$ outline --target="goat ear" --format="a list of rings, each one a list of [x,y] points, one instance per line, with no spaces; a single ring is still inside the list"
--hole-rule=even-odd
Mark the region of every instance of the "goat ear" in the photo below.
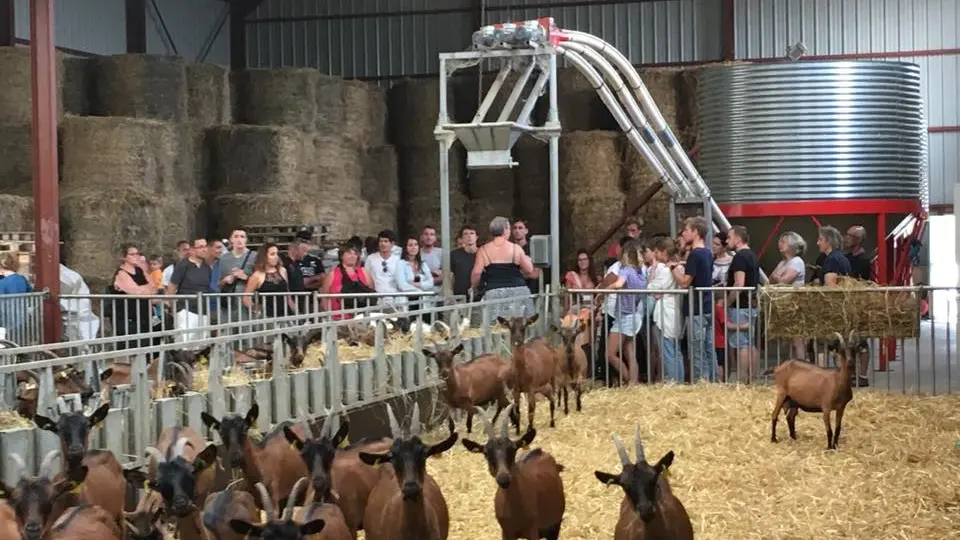
[[[146,473],[140,469],[127,469],[122,473],[127,482],[133,486],[138,488],[144,485],[148,478]]]
[[[620,485],[619,475],[615,475],[599,471],[595,471],[594,474],[597,479],[602,483],[606,485]]]
[[[96,427],[102,423],[106,418],[108,414],[110,409],[110,403],[105,403],[88,416],[91,427]]]
[[[255,402],[248,411],[245,418],[246,423],[248,428],[253,428],[256,424],[259,414],[259,405]]]
[[[427,357],[431,358],[435,358],[435,352],[429,349],[425,348],[422,349],[422,354],[423,354]]]
[[[524,448],[530,445],[533,441],[537,433],[536,429],[529,425],[526,431],[517,442],[516,444],[518,448]]]
[[[527,318],[525,322],[525,326],[529,326],[534,324],[535,323],[536,323],[539,318],[539,314],[535,314],[530,317]]]
[[[559,333],[559,329],[556,325],[551,323],[550,326],[550,330],[555,333]]]
[[[322,519],[316,519],[300,526],[300,533],[305,536],[317,534],[321,532],[325,526],[325,521]]]
[[[113,368],[111,367],[106,369],[100,373],[99,378],[101,382],[106,382],[113,374]]]
[[[220,426],[220,422],[216,418],[205,412],[201,412],[201,418],[204,424],[210,429],[219,430]]]
[[[452,448],[458,440],[459,436],[456,432],[452,432],[447,439],[429,447],[426,453],[428,458],[437,455],[438,455]]]
[[[290,443],[292,447],[299,451],[303,449],[304,445],[303,441],[287,426],[283,426],[283,430],[286,440]]]
[[[262,532],[262,527],[254,525],[246,521],[235,519],[231,519],[229,522],[229,526],[234,532],[247,538],[252,537],[256,538],[261,536]]]
[[[193,463],[195,471],[199,473],[211,466],[216,462],[218,450],[216,444],[210,444],[194,458]]]
[[[337,432],[333,437],[332,442],[335,448],[340,447],[342,443],[346,440],[349,432],[349,422],[344,419],[341,423]]]
[[[510,328],[510,322],[506,319],[503,317],[497,317],[497,322],[502,326],[508,328]]]
[[[281,339],[287,344],[292,347],[294,347],[294,342],[291,336],[285,333],[281,333],[283,334],[280,334]]]
[[[371,453],[359,452],[359,457],[364,463],[370,466],[375,466],[390,461],[390,453],[380,454],[375,454]]]
[[[39,415],[34,416],[34,422],[39,429],[48,431],[57,434],[59,434],[57,423],[47,417]]]
[[[464,347],[465,346],[461,343],[450,352],[454,356],[458,355],[463,351]]]
[[[672,450],[666,453],[656,464],[655,467],[660,473],[666,470],[672,465],[675,456]]]
[[[215,345],[210,345],[197,352],[194,356],[194,362],[198,361],[202,358],[209,359],[210,356]]]
[[[460,441],[464,447],[471,453],[484,453],[484,446],[474,441],[468,439],[464,439]]]

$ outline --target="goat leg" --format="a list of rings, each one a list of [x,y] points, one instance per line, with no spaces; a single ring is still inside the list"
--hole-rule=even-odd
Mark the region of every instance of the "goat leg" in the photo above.
[[[833,448],[836,449],[838,448],[838,443],[840,435],[841,429],[842,420],[846,404],[841,404],[836,413],[836,425],[833,436]]]
[[[520,393],[519,389],[515,389],[513,393],[513,402],[515,406],[511,412],[511,419],[514,423],[517,435],[521,434],[520,433],[520,409],[519,411],[520,397],[521,393]],[[531,415],[531,423],[532,421],[532,412]],[[528,409],[530,406],[528,403]]]
[[[777,443],[778,441],[776,433],[776,429],[780,413],[786,400],[786,396],[782,391],[778,392],[772,414],[771,423],[771,442]]]
[[[569,414],[568,399],[568,385],[564,384],[561,389],[562,393],[563,402],[564,410],[564,414],[567,415]]]
[[[577,380],[574,384],[575,397],[576,401],[576,411],[581,413],[582,409],[582,401],[581,403],[582,390],[581,381]]]
[[[535,412],[536,404],[536,393],[532,390],[526,393],[528,404],[528,426],[532,428],[534,425]],[[552,396],[549,396],[551,403],[553,402]]]
[[[789,431],[790,438],[794,440],[798,439],[797,438],[796,433],[796,418],[798,414],[799,409],[797,407],[787,408],[786,414],[786,418]]]
[[[828,450],[834,449],[833,440],[833,430],[831,424],[831,412],[829,407],[824,407],[823,414],[823,419],[826,431],[827,445]]]
[[[472,433],[472,428],[474,412],[472,408],[471,408],[466,411],[467,416],[466,421],[466,429],[468,434]]]

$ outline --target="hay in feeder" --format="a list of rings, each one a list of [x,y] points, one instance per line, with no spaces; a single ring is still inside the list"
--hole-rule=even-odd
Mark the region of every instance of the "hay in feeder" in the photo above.
[[[32,150],[31,127],[30,123],[20,124],[0,125],[0,192],[9,194],[28,195],[32,194]]]
[[[517,191],[516,210],[517,216],[527,220],[529,230],[547,232],[549,228],[550,217],[549,208],[550,186],[550,168],[548,143],[527,135],[518,139],[513,148],[513,160],[519,163],[514,169],[514,174]]]
[[[411,147],[436,146],[433,133],[439,117],[439,104],[440,96],[438,80],[411,80],[407,79],[393,86],[388,93],[389,125],[391,140],[394,145],[400,147]],[[452,117],[454,104],[452,93],[448,93],[448,115]]]
[[[364,234],[375,235],[380,231],[386,229],[398,231],[398,204],[394,203],[385,203],[371,202],[369,212],[369,218],[357,232],[356,234]]]
[[[612,193],[578,194],[574,197],[569,196],[560,199],[560,209],[561,261],[573,256],[577,249],[585,248],[597,240],[604,234],[611,224],[612,220],[621,215],[625,197],[618,191]]]
[[[251,383],[254,379],[240,367],[232,367],[224,370],[221,374],[221,383],[224,387],[245,385]],[[209,388],[209,370],[205,368],[194,370],[192,390],[196,392],[206,392]]]
[[[248,69],[232,73],[232,81],[237,102],[235,106],[237,121],[241,123],[266,126],[285,126],[294,127],[304,131],[312,131],[315,126],[317,111],[317,82],[320,76],[318,70],[303,68],[281,68],[279,69]]]
[[[916,294],[902,291],[888,292],[877,290],[877,284],[848,277],[841,277],[835,290],[818,286],[793,287],[789,286],[765,286],[760,289],[759,300],[769,336],[776,338],[830,338],[836,331],[846,336],[851,330],[856,330],[861,337],[881,337],[914,338],[919,335],[919,302]]]
[[[269,225],[280,223],[311,223],[316,221],[316,202],[312,199],[281,193],[272,193],[268,194],[236,194],[215,196],[208,203],[209,212],[213,221],[215,231],[227,231],[248,226]]]
[[[96,91],[96,60],[92,58],[63,56],[62,61],[63,68],[61,90],[62,108],[65,113],[77,115],[92,115]]]
[[[399,189],[398,160],[396,150],[393,146],[387,145],[367,149],[362,158],[362,166],[363,172],[361,188],[361,195],[370,202],[391,203],[395,206],[399,200]]]
[[[640,77],[666,122],[673,132],[678,136],[678,106],[680,78],[681,71],[675,68],[641,68],[639,72]]]
[[[468,170],[466,183],[468,196],[473,199],[498,200],[505,199],[509,200],[511,204],[515,197],[517,189],[514,171],[508,168],[500,169],[480,169]]]
[[[439,149],[437,143],[419,147],[413,147],[409,145],[397,145],[400,192],[402,197],[416,196],[439,192],[440,177],[439,168]],[[449,150],[449,184],[451,193],[456,193],[462,195],[466,193],[465,177],[466,173],[466,154],[463,146],[458,143]]]
[[[188,116],[191,122],[198,126],[207,127],[229,124],[231,120],[231,91],[229,79],[229,72],[225,67],[208,63],[191,63],[186,66],[186,71]]]
[[[154,120],[111,117],[81,117],[67,116],[61,124],[62,165],[61,185],[63,190],[68,191],[74,188],[102,190],[101,194],[129,188],[160,192],[174,189],[176,158],[180,147],[174,124]]]
[[[19,428],[28,428],[33,427],[33,422],[29,419],[26,418],[15,412],[9,411],[0,411],[0,430],[14,429]]]
[[[95,109],[99,115],[108,116],[151,119],[169,121],[183,121],[187,116],[187,86],[186,63],[183,57],[141,54],[122,54],[97,58],[96,101]]]
[[[559,163],[560,167],[559,180],[561,195],[568,197],[584,192],[601,195],[621,194],[622,151],[623,140],[620,133],[609,131],[582,131],[563,135],[560,140],[560,148]]]
[[[564,133],[578,131],[601,130],[617,130],[619,126],[593,87],[580,71],[572,67],[558,70],[557,80],[558,104],[558,115]],[[549,104],[546,95],[541,97],[537,104],[534,117],[537,124],[541,124],[546,120]]]
[[[342,84],[343,100],[342,104],[344,120],[342,134],[349,141],[362,148],[382,146],[385,141],[387,114],[386,94],[383,88],[376,84],[355,80],[346,80]]]
[[[440,201],[438,193],[434,191],[429,194],[410,198],[405,200],[402,205],[404,212],[402,225],[405,234],[418,236],[422,227],[429,224],[439,229],[441,225],[440,214]],[[451,230],[458,231],[465,223],[465,209],[467,201],[466,197],[461,194],[451,193],[450,206]]]
[[[212,128],[209,132],[213,175],[211,179],[214,190],[219,193],[257,193],[272,192],[292,193],[297,191],[310,164],[310,151],[302,133],[292,128],[243,125],[231,125]]]
[[[641,194],[651,185],[660,183],[659,175],[652,169],[647,161],[631,143],[624,142],[625,154],[622,172],[623,182],[626,196],[624,210],[629,211]],[[669,199],[667,190],[663,188],[645,205],[635,214],[644,221],[644,230],[651,234],[660,232],[669,233]]]
[[[313,165],[312,174],[316,176],[318,194],[325,194],[329,196],[358,198],[362,197],[362,180],[363,174],[361,154],[359,148],[345,139],[340,134],[323,134],[313,138]]]
[[[23,196],[0,194],[0,231],[8,232],[27,231],[32,231],[34,228],[33,217],[33,198]]]
[[[922,398],[859,390],[847,410],[838,451],[825,451],[822,419],[818,414],[800,413],[797,420],[798,441],[787,440],[785,422],[780,422],[781,443],[769,443],[769,418],[774,396],[767,387],[703,385],[639,385],[628,388],[594,390],[583,395],[583,414],[558,415],[556,429],[547,428],[547,406],[538,402],[535,424],[539,431],[531,447],[550,452],[565,469],[562,475],[566,500],[562,537],[569,540],[593,540],[612,536],[624,492],[620,487],[603,485],[594,477],[595,470],[618,474],[621,465],[609,435],[618,433],[634,459],[633,434],[638,424],[648,462],[654,462],[670,450],[676,454],[668,476],[673,492],[688,510],[697,540],[793,540],[817,538],[952,538],[960,523],[960,491],[948,479],[960,476],[960,450],[956,446],[960,424],[960,397],[950,396]],[[495,539],[501,534],[492,508],[496,485],[482,456],[468,452],[459,443],[438,459],[428,460],[427,470],[440,485],[450,509],[450,538]],[[472,436],[459,426],[461,437],[486,442],[475,421]],[[627,403],[648,406],[623,407]]]

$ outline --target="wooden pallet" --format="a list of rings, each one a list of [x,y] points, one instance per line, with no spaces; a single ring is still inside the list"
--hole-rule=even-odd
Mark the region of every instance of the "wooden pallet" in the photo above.
[[[0,232],[0,241],[9,242],[34,242],[34,232]]]
[[[248,237],[247,247],[252,250],[258,249],[263,245],[269,243],[275,244],[282,250],[287,248],[294,240],[301,229],[310,226],[314,227],[314,235],[311,242],[318,244],[323,244],[327,242],[328,226],[324,224],[314,224],[310,225],[302,224],[295,225],[286,224],[282,225],[270,225],[248,226],[244,228]]]

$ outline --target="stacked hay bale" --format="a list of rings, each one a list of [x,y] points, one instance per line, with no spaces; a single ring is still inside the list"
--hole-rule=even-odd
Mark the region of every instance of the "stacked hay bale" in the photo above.
[[[337,130],[343,140],[342,145],[353,150],[354,155],[349,165],[350,177],[355,179],[351,184],[349,192],[334,190],[328,193],[341,196],[327,198],[327,213],[344,212],[345,221],[340,232],[331,232],[335,237],[346,238],[355,234],[375,234],[384,228],[396,229],[396,217],[399,200],[399,188],[396,169],[396,157],[394,148],[386,144],[386,133],[387,107],[385,90],[376,84],[354,80],[345,80],[336,85],[328,81],[321,83],[318,97],[319,103],[336,104],[342,117],[341,128]],[[336,112],[328,107],[318,106],[318,119],[335,117]],[[339,88],[340,101],[334,102],[335,88]],[[318,121],[318,129],[328,131],[331,126],[328,122],[322,128]],[[374,163],[381,158],[383,163]],[[318,163],[321,155],[318,150]]]
[[[527,220],[528,230],[536,234],[547,234],[550,230],[550,179],[549,148],[547,143],[526,134],[516,142],[513,149],[513,159],[519,164],[514,170],[515,182],[517,187],[516,216]]]
[[[363,173],[362,192],[363,198],[370,203],[369,218],[366,229],[360,229],[356,233],[366,235],[374,235],[381,230],[388,229],[396,231],[398,227],[398,208],[400,197],[398,174],[398,160],[396,151],[393,146],[385,145],[366,150],[363,160]]]
[[[679,128],[678,138],[685,149],[690,150],[698,144],[700,131],[698,92],[700,74],[705,67],[695,67],[683,70],[679,75],[678,90],[677,124]],[[699,152],[691,158],[696,165]]]
[[[31,231],[34,229],[33,220],[33,202],[32,197],[0,194],[0,231],[5,232]]]
[[[486,237],[489,224],[495,217],[502,216],[512,220],[515,215],[516,187],[515,174],[512,169],[486,169],[467,171],[467,187],[469,194],[469,199],[466,205],[465,217],[472,226],[476,227],[482,237]]]
[[[62,76],[62,108],[66,114],[83,115],[91,115],[94,111],[94,103],[96,92],[96,60],[92,58],[63,55],[62,60],[63,65]]]
[[[580,71],[573,67],[569,67],[558,70],[557,78],[558,108],[558,115],[564,132],[595,130],[615,130],[620,128],[592,85]],[[542,124],[546,119],[550,102],[544,97],[538,101],[535,112],[536,123]]]
[[[332,134],[320,132],[312,140],[313,158],[312,175],[315,179],[316,186],[314,196],[317,203],[318,220],[328,225],[329,234],[334,238],[345,239],[357,233],[359,228],[368,228],[370,203],[363,198],[363,162],[360,147],[346,138],[340,133]]]
[[[196,202],[189,229],[201,233],[214,232],[209,230],[210,218],[207,196],[211,189],[211,173],[212,169],[211,152],[207,132],[214,127],[230,124],[232,112],[229,71],[221,66],[203,63],[190,63],[186,67],[187,103],[188,120],[180,126],[181,151],[178,169],[178,178],[183,179],[182,185],[185,194],[189,194],[189,199]]]
[[[622,163],[623,139],[620,133],[607,131],[586,131],[566,134],[560,138],[560,170],[561,260],[565,261],[572,257],[576,250],[587,246],[598,239],[609,226],[610,216],[618,215],[624,205],[624,195],[620,188]]]

